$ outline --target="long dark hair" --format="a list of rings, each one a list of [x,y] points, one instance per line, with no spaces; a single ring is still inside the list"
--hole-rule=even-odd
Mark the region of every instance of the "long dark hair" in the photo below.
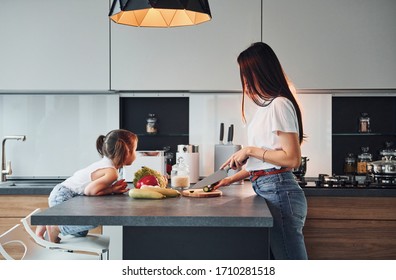
[[[121,168],[124,164],[129,153],[137,144],[138,139],[136,135],[130,131],[121,129],[117,129],[109,132],[106,136],[100,135],[97,139],[96,143],[96,147],[98,152],[101,156],[105,156],[113,161],[116,168]]]
[[[281,96],[286,98],[291,101],[295,109],[297,115],[299,128],[299,140],[301,144],[304,138],[301,111],[297,102],[292,92],[291,92],[287,78],[275,53],[270,46],[262,42],[257,42],[252,44],[249,48],[240,53],[237,59],[240,69],[240,75],[243,89],[242,110],[243,119],[245,120],[244,105],[244,99],[246,94],[255,103],[259,106],[267,106],[274,99]]]

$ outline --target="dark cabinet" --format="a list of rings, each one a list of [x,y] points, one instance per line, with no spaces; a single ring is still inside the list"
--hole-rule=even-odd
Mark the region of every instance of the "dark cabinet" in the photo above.
[[[392,147],[396,147],[396,96],[333,96],[332,101],[332,170],[333,174],[344,174],[343,167],[345,158],[348,153],[352,153],[356,156],[361,153],[361,147],[369,147],[369,151],[373,156],[373,160],[379,159],[379,151],[385,147],[385,142],[391,142],[395,143]],[[370,126],[371,130],[368,134],[359,132],[359,118],[363,112],[370,116]]]
[[[131,131],[137,134],[139,138],[138,150],[162,150],[166,147],[170,147],[170,151],[174,153],[177,151],[177,145],[182,144],[189,144],[189,97],[122,97],[120,100],[120,127]],[[157,134],[150,134],[146,132],[147,119],[150,114],[155,114],[157,119]]]

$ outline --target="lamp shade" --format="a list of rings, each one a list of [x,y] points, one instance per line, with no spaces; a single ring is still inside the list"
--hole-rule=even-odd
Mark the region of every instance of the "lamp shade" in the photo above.
[[[109,14],[110,19],[117,23],[126,25],[146,27],[170,27],[194,25],[209,21],[211,18],[211,14],[208,1],[206,0],[114,0],[111,6]]]

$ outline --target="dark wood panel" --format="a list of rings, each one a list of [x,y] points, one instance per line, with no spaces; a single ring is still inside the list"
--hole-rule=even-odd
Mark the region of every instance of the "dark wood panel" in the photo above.
[[[308,219],[304,229],[304,233],[308,255],[310,259],[352,260],[361,259],[375,260],[376,259],[396,259],[396,221],[382,221],[360,220],[330,220]]]
[[[309,259],[322,259],[339,260],[350,259],[354,260],[359,259],[396,259],[396,197],[307,197],[308,203],[308,213],[304,233],[307,250]]]
[[[373,219],[380,220],[396,220],[396,197],[308,197],[308,218],[321,219],[358,219],[369,220]]]

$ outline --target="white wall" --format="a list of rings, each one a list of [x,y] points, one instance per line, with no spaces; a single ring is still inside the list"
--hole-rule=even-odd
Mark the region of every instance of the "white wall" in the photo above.
[[[227,136],[227,129],[230,124],[234,124],[235,130],[234,144],[247,145],[247,126],[242,122],[241,113],[241,93],[225,93],[221,94],[194,94],[190,95],[190,144],[199,145],[200,155],[200,176],[207,176],[214,172],[214,145],[219,142],[219,130],[221,121],[225,123],[225,140]],[[299,94],[297,95],[302,111],[303,116],[304,132],[308,137],[302,146],[302,152],[303,156],[307,156],[309,160],[307,167],[307,177],[315,177],[320,173],[331,174],[331,94],[315,93],[311,93],[307,94]],[[249,112],[249,108],[255,107],[247,98],[246,103],[246,112]],[[247,113],[247,120],[251,117]]]
[[[7,140],[6,145],[6,159],[12,161],[13,176],[34,177],[67,177],[71,175],[77,170],[100,158],[96,150],[96,140],[99,135],[119,127],[119,98],[117,94],[97,95],[74,95],[70,94],[38,95],[9,94],[0,96],[0,137],[8,135],[26,135],[26,142]]]

